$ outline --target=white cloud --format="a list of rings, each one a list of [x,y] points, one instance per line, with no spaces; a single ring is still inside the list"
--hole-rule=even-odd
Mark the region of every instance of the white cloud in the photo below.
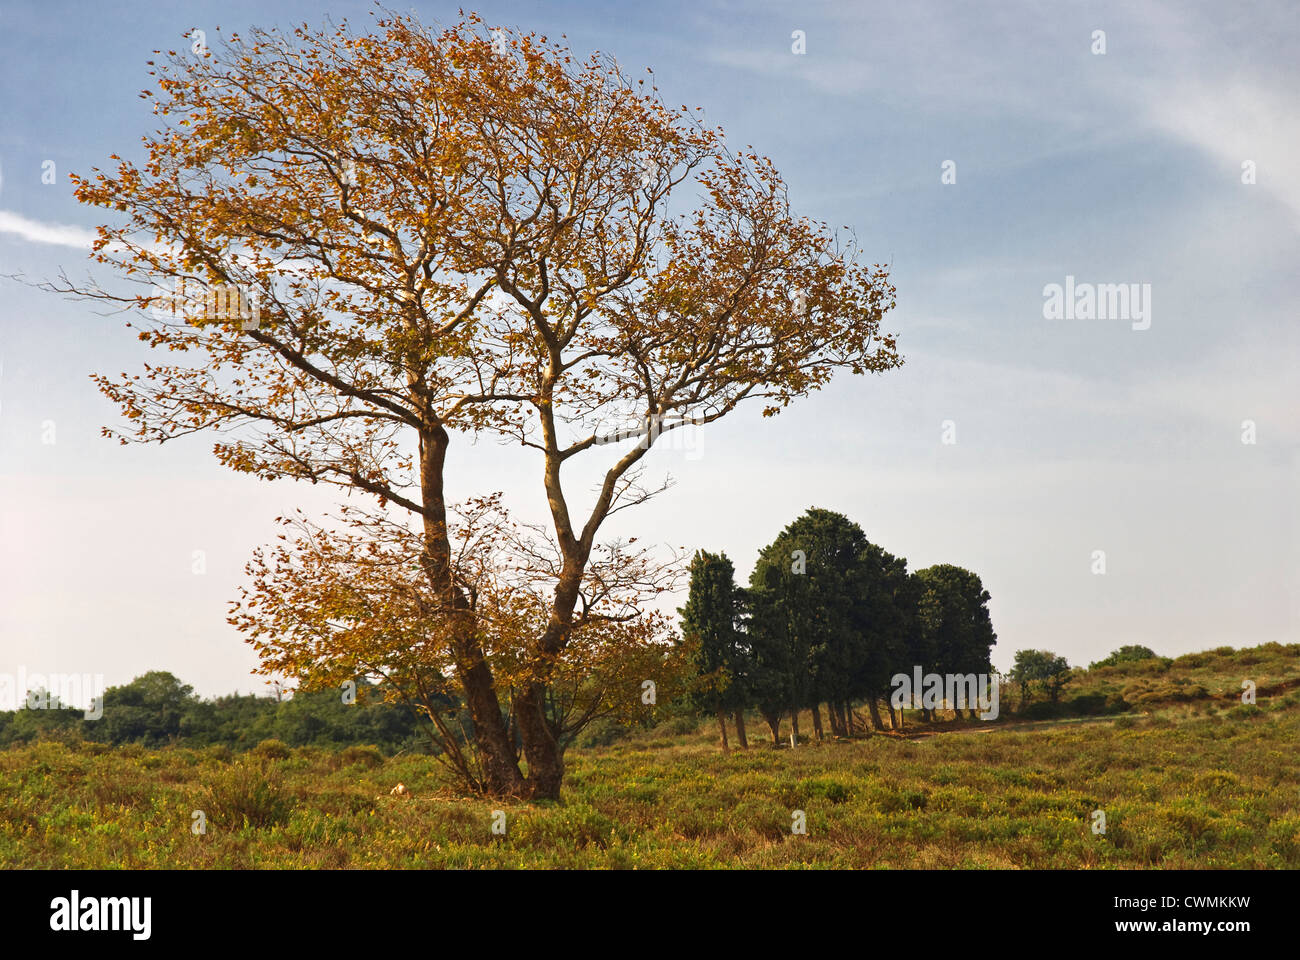
[[[0,233],[15,236],[26,242],[55,245],[90,250],[97,236],[96,231],[77,226],[42,223],[9,211],[0,210]]]

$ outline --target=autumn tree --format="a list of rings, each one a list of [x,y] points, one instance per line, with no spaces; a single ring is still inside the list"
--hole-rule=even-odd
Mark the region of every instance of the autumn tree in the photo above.
[[[543,36],[489,27],[474,14],[439,30],[406,16],[381,13],[369,33],[341,26],[251,31],[205,50],[159,53],[148,91],[160,127],[144,139],[144,159],[76,178],[78,200],[120,215],[100,228],[93,258],[119,276],[120,290],[60,280],[50,288],[131,307],[141,340],[160,355],[140,372],[96,379],[129,423],[108,433],[126,442],[161,442],[196,432],[210,434],[220,463],[258,477],[334,484],[373,497],[375,512],[305,530],[254,570],[255,588],[234,616],[257,644],[265,666],[290,673],[302,684],[333,682],[364,658],[416,689],[454,689],[468,710],[476,784],[496,795],[558,796],[565,767],[550,694],[559,672],[582,668],[570,651],[650,638],[645,603],[665,586],[649,568],[617,574],[626,556],[598,539],[607,518],[656,492],[638,482],[646,455],[668,432],[717,420],[751,400],[769,417],[845,369],[861,375],[900,365],[894,339],[879,328],[895,294],[882,268],[857,262],[856,247],[822,224],[794,214],[773,163],[750,151],[734,152],[689,109],[668,106],[650,79],[630,80],[607,55],[582,58]],[[498,537],[463,566],[446,492],[447,474],[475,454],[467,440],[487,434],[530,451],[548,508],[547,563],[528,562],[501,578],[474,565],[498,560],[510,543]],[[361,588],[344,582],[359,540],[374,535],[376,554]],[[595,466],[600,480],[589,496],[569,480],[579,462]],[[288,589],[289,607],[270,597]]]

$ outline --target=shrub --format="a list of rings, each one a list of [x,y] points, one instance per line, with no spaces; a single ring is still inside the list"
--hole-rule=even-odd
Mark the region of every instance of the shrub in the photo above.
[[[1039,701],[1027,705],[1018,711],[1018,715],[1031,720],[1050,719],[1058,718],[1065,715],[1069,709],[1066,703],[1046,701]]]
[[[214,825],[235,828],[241,826],[263,827],[282,824],[288,819],[291,804],[277,772],[273,768],[241,763],[230,766],[216,774],[207,787],[210,818]]]
[[[579,734],[576,745],[581,748],[587,748],[610,745],[625,737],[628,732],[627,728],[615,722],[604,720],[594,722]]]
[[[1097,693],[1078,696],[1069,701],[1067,705],[1074,713],[1081,715],[1096,715],[1106,712],[1108,705],[1108,699],[1104,694]]]
[[[840,804],[852,798],[854,792],[850,784],[841,779],[832,777],[822,777],[807,781],[804,786],[810,799],[824,800],[834,804]]]
[[[699,729],[700,723],[698,718],[690,716],[680,716],[667,723],[668,731],[675,735],[689,735],[697,733]]]
[[[291,755],[291,751],[287,744],[278,739],[266,739],[259,742],[252,752],[259,756],[267,759],[278,760],[286,759]]]
[[[374,769],[384,763],[384,757],[377,747],[371,746],[351,746],[344,749],[339,755],[343,766],[358,764],[368,769]]]
[[[1089,669],[1095,669],[1101,667],[1117,666],[1122,663],[1141,661],[1154,659],[1158,656],[1148,647],[1136,645],[1126,645],[1114,651],[1106,658],[1091,664]]]
[[[550,846],[580,848],[592,845],[603,848],[618,835],[618,828],[613,820],[586,804],[578,803],[564,806],[540,808],[520,816],[509,826],[507,837],[520,845]]]
[[[220,763],[230,763],[233,759],[233,754],[230,748],[222,743],[217,745],[211,746],[202,751],[202,759],[209,761]]]

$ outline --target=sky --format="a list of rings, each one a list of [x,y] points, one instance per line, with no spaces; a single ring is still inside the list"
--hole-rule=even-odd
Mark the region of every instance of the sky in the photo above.
[[[611,53],[629,74],[651,67],[667,103],[698,106],[734,147],[750,144],[777,163],[798,213],[853,229],[868,261],[889,264],[899,303],[883,325],[898,334],[905,366],[876,377],[844,376],[772,420],[743,409],[649,458],[649,478],[673,477],[668,493],[611,521],[610,531],[656,543],[726,552],[746,579],[759,549],[811,505],[842,512],[913,569],[951,562],[978,572],[991,596],[995,666],[1008,668],[1017,649],[1050,649],[1079,666],[1126,644],[1144,644],[1163,654],[1300,639],[1300,376],[1299,166],[1300,8],[1292,3],[998,3],[727,3],[693,0],[682,4],[480,3],[487,23],[565,37],[574,51]],[[320,515],[339,503],[339,492],[237,476],[216,463],[204,436],[158,446],[121,446],[99,435],[120,417],[89,375],[138,370],[146,354],[119,317],[0,278],[0,672],[94,674],[113,686],[151,669],[171,670],[203,695],[266,690],[251,649],[225,620],[253,550],[276,535],[275,517],[297,508]],[[8,3],[0,11],[0,275],[86,277],[86,246],[103,214],[75,202],[67,174],[105,165],[111,152],[135,159],[154,119],[140,93],[153,49],[179,47],[186,31],[369,21],[370,3]],[[540,466],[526,451],[455,440],[452,497],[502,489],[517,514],[541,517]],[[1046,309],[1051,285],[1134,284],[1144,310],[1095,317]],[[414,4],[425,23],[454,23],[460,1]]]

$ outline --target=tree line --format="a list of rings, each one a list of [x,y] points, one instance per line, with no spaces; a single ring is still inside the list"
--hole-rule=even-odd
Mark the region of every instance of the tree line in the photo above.
[[[376,701],[370,697],[364,680],[357,683],[358,698],[349,705],[340,690],[298,691],[291,697],[234,694],[201,700],[191,687],[167,671],[151,671],[123,685],[107,688],[102,698],[102,716],[90,720],[83,709],[62,705],[56,696],[45,691],[32,691],[27,702],[38,707],[0,712],[0,747],[43,739],[81,740],[119,745],[133,742],[152,748],[172,744],[196,747],[224,745],[236,750],[250,748],[267,739],[277,739],[290,746],[338,747],[372,745],[389,754],[405,749],[428,753],[432,744],[416,713],[403,705]]]
[[[860,730],[854,704],[864,703],[873,729],[885,730],[880,704],[883,699],[893,729],[898,729],[902,719],[890,701],[891,677],[921,667],[924,674],[991,674],[990,651],[996,640],[987,606],[990,596],[975,573],[948,563],[908,572],[907,561],[870,542],[858,524],[831,510],[812,508],[785,528],[760,554],[746,589],[736,585],[733,564],[726,554],[697,551],[691,563],[689,597],[680,611],[682,639],[692,644],[700,681],[694,695],[697,705],[717,717],[723,748],[728,750],[727,718],[732,718],[740,746],[748,746],[744,712],[755,709],[769,726],[774,743],[779,743],[781,718],[790,716],[792,746],[800,742],[799,711],[810,710],[816,738],[824,738],[823,705],[832,736],[853,736]],[[924,719],[933,720],[933,710],[923,709]]]

